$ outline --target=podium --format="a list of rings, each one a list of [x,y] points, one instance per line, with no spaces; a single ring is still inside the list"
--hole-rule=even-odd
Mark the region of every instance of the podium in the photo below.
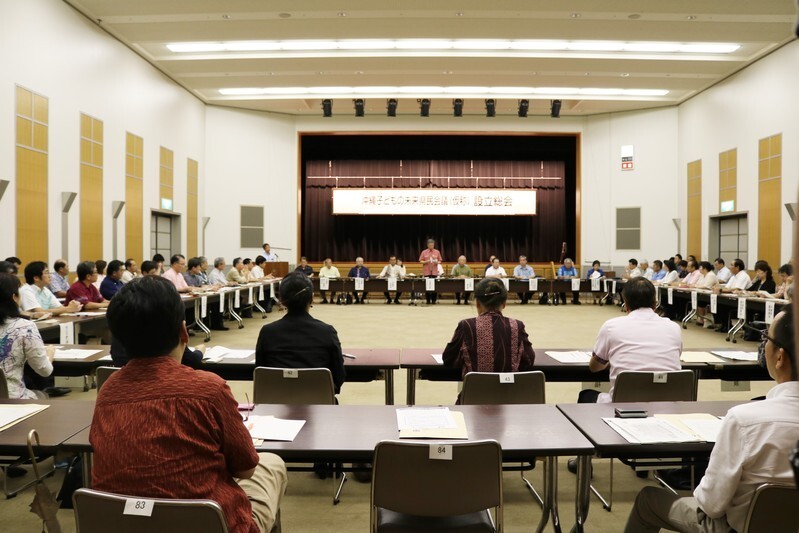
[[[263,269],[265,274],[270,274],[270,273],[276,277],[285,277],[289,271],[288,262],[278,261],[276,262],[267,262],[263,263]]]

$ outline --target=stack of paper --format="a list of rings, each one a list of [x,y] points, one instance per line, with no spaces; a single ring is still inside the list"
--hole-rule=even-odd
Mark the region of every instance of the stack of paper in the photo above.
[[[705,442],[715,442],[722,423],[722,420],[715,416],[705,413],[691,413],[687,414],[655,414],[654,417],[668,421],[676,427],[688,433],[692,433]]]
[[[422,408],[418,407],[396,409],[396,414],[400,438],[423,438],[446,439],[468,439],[468,436],[463,413],[456,411],[451,411],[445,407]]]
[[[54,356],[54,360],[82,360],[87,358],[100,352],[102,350],[80,349],[56,349]]]
[[[443,365],[443,354],[431,354],[432,357],[438,364]]]
[[[207,349],[204,355],[203,360],[211,362],[219,362],[225,360],[241,360],[250,358],[254,354],[254,350],[235,350],[220,346],[215,346]]]
[[[24,420],[49,407],[48,405],[30,404],[2,404],[0,407],[0,432]]]
[[[271,416],[250,415],[244,423],[251,435],[253,439],[276,441],[285,441],[290,442],[294,440],[306,422],[305,420],[290,420],[282,419]]]
[[[682,362],[689,363],[723,363],[724,361],[708,352],[682,352],[680,359]]]
[[[546,351],[545,354],[562,363],[573,364],[586,364],[590,362],[592,356],[592,352],[580,351],[567,351],[563,352],[559,351]]]
[[[712,353],[721,357],[728,359],[743,361],[756,362],[758,359],[758,352],[731,351],[713,351]]]
[[[696,435],[683,431],[668,421],[660,418],[602,418],[606,423],[630,443],[647,444],[693,442],[699,442],[702,440]]]

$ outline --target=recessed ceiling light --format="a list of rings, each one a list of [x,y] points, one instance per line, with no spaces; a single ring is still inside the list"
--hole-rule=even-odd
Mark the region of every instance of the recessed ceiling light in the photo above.
[[[633,14],[628,15],[628,19],[632,20],[636,20],[641,18],[641,15],[637,13],[633,13]]]
[[[697,16],[693,15],[688,15],[686,18],[687,20],[692,21],[697,19]]]
[[[357,75],[361,75],[365,73],[362,71],[355,71],[356,76]]]
[[[345,12],[338,12],[337,15],[339,17],[346,17],[347,15],[347,13]]]
[[[586,72],[585,71],[584,76],[590,76],[590,72]]]
[[[232,17],[228,14],[224,14],[223,13],[222,18],[226,20],[230,20],[231,18]]]
[[[465,14],[462,12],[457,12],[454,14],[458,17],[461,17]]]
[[[290,13],[282,12],[284,13],[280,13],[277,15],[281,18],[290,18],[292,15]]]
[[[620,76],[623,77],[628,77],[631,75],[628,73],[621,73]]]
[[[581,13],[571,13],[570,17],[573,18],[579,18],[581,17]]]

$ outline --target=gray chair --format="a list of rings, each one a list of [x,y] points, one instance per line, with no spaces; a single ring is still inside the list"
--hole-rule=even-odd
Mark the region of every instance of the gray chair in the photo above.
[[[623,371],[617,375],[615,383],[612,401],[617,403],[668,401],[697,401],[697,384],[696,375],[689,370],[666,372]],[[605,510],[611,511],[613,499],[613,469],[614,461],[610,458],[610,473],[609,496],[607,501],[592,484],[590,489],[602,503]],[[657,474],[653,474],[654,479],[676,495],[676,491],[672,488]],[[674,461],[670,461],[657,467],[638,468],[642,470],[654,470],[670,467]],[[635,461],[631,459],[629,464],[635,468]]]
[[[460,403],[464,405],[546,404],[545,394],[546,378],[542,371],[513,372],[513,383],[501,382],[502,373],[476,372],[469,372],[464,376],[462,390],[460,396]],[[529,466],[510,467],[511,471],[519,469],[522,481],[542,508],[543,500],[532,484],[525,476],[525,471],[533,469],[534,463]]]
[[[96,369],[96,384],[98,393],[104,383],[110,376],[112,374],[120,369],[119,367],[101,366]]]
[[[253,400],[255,404],[312,405],[336,405],[335,390],[331,372],[328,368],[289,369],[265,367],[256,367],[253,377],[253,383],[254,391]],[[334,480],[340,473],[340,482],[336,485],[333,501],[334,505],[340,504],[340,495],[347,478],[346,473],[340,471],[340,465],[336,465]]]
[[[743,533],[778,532],[795,532],[799,530],[799,513],[795,512],[799,504],[799,490],[792,486],[767,483],[760,486],[756,489],[748,510]]]
[[[457,443],[428,443],[389,441],[379,442],[375,448],[370,511],[371,531],[439,531],[502,532],[503,526],[502,449],[497,441],[488,440]],[[444,445],[453,447],[451,460],[430,460],[430,446]]]

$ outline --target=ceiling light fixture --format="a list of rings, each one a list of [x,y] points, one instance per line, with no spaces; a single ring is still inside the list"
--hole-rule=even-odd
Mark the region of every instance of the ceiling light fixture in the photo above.
[[[560,113],[562,102],[561,100],[557,99],[551,101],[551,112],[550,114],[551,118],[560,118]]]
[[[525,99],[521,99],[518,103],[518,116],[521,118],[526,118],[528,113],[529,105],[529,100]]]
[[[330,99],[324,99],[322,101],[323,117],[327,118],[332,117],[332,100]]]
[[[429,114],[431,102],[429,98],[425,98],[417,100],[420,105],[420,117],[429,117]]]
[[[495,117],[496,113],[496,103],[494,99],[486,99],[485,102],[486,113],[486,117]]]
[[[463,99],[453,99],[452,104],[453,102],[453,116],[456,117],[462,117],[463,113],[463,106],[464,102]]]
[[[363,117],[364,115],[364,111],[365,103],[364,99],[355,99],[353,100],[355,111],[355,116],[358,117]]]
[[[387,116],[390,117],[396,117],[397,108],[398,104],[398,100],[396,98],[392,98],[387,100]]]

